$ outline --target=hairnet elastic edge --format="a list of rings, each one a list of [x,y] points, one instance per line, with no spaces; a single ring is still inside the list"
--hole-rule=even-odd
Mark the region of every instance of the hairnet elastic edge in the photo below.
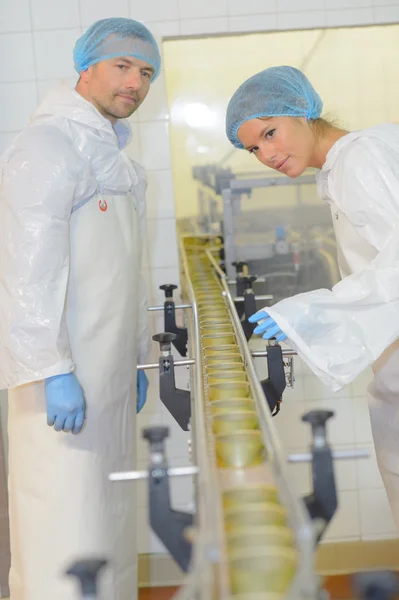
[[[154,73],[152,78],[151,83],[155,81],[158,77],[161,71],[160,66],[155,65],[153,61],[151,61],[147,58],[138,53],[126,53],[128,52],[122,54],[118,53],[107,55],[104,57],[99,58],[92,61],[86,66],[84,68],[77,65],[75,61],[74,67],[79,75],[82,71],[85,71],[91,66],[105,60],[109,60],[115,58],[121,58],[127,56],[131,56],[143,61],[151,65],[154,69]]]
[[[239,124],[235,126],[230,135],[228,132],[227,136],[232,145],[239,149],[246,149],[240,141],[237,134],[240,127],[246,122],[253,119],[264,117],[292,117],[296,118],[300,117],[304,117],[308,120],[320,118],[320,114],[316,117],[310,117],[309,113],[299,114],[294,114],[287,112],[280,114],[273,113],[275,114],[258,113],[250,115],[239,122]]]

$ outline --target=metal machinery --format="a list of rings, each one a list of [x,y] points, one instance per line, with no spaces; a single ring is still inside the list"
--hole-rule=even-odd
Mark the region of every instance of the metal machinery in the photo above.
[[[235,275],[235,266],[245,260],[250,272],[258,274],[257,289],[259,294],[273,294],[275,301],[295,294],[321,287],[332,287],[339,279],[336,257],[336,249],[330,211],[317,197],[315,180],[313,172],[294,179],[278,174],[266,175],[262,172],[234,172],[228,168],[221,168],[216,165],[193,166],[192,174],[197,186],[198,206],[198,217],[184,220],[182,226],[187,231],[211,234],[219,234],[223,237],[226,271],[231,280]]]
[[[111,485],[123,485],[125,481],[143,479],[148,480],[150,525],[186,576],[175,600],[320,600],[327,597],[314,567],[314,551],[336,510],[337,502],[333,464],[334,460],[368,456],[363,450],[333,452],[328,444],[326,425],[333,412],[316,410],[303,415],[304,427],[311,425],[312,441],[309,453],[285,456],[279,442],[272,415],[278,411],[286,384],[292,383],[291,370],[292,350],[284,350],[273,340],[261,351],[251,352],[238,309],[248,297],[255,302],[254,292],[244,288],[242,297],[230,292],[227,275],[221,267],[219,237],[210,235],[182,235],[180,241],[182,296],[184,304],[176,305],[173,300],[174,285],[163,286],[166,295],[165,306],[150,309],[165,311],[165,330],[152,337],[160,346],[159,363],[139,365],[138,369],[159,369],[159,396],[180,427],[191,434],[191,465],[173,468],[169,466],[164,443],[170,431],[164,427],[150,427],[141,432],[149,447],[148,470],[110,474]],[[359,597],[389,600],[398,593],[398,580],[391,572],[359,576],[353,593]],[[67,573],[79,580],[83,598],[97,598],[97,578],[107,561],[89,558],[71,566]],[[174,510],[170,500],[170,478],[186,476],[195,479],[195,510],[193,514]],[[286,462],[308,462],[312,473],[313,493],[302,499],[294,492],[286,471]],[[190,391],[176,389],[175,369],[190,365]],[[257,377],[254,360],[267,360],[268,378],[262,381]],[[175,310],[184,310],[185,327],[176,327]],[[175,361],[172,351],[172,343],[184,359]],[[243,289],[241,279],[236,277],[237,290]]]

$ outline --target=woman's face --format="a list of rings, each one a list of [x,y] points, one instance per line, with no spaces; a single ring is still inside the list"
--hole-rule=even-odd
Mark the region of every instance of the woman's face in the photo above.
[[[252,119],[242,124],[238,130],[238,138],[247,150],[255,155],[260,162],[292,178],[297,177],[303,173],[308,166],[317,166],[311,163],[315,151],[316,141],[315,134],[305,118],[283,117],[265,117]]]

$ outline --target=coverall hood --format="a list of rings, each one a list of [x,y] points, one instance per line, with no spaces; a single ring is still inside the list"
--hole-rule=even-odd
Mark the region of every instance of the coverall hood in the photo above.
[[[132,138],[132,134],[131,127],[127,119],[121,119],[113,126],[111,122],[99,112],[97,108],[90,102],[81,96],[76,90],[72,89],[65,83],[62,83],[48,92],[41,104],[34,113],[32,120],[37,121],[54,118],[63,118],[91,128],[103,139],[109,137],[112,139],[116,135],[118,143],[120,149],[125,148],[130,142]]]

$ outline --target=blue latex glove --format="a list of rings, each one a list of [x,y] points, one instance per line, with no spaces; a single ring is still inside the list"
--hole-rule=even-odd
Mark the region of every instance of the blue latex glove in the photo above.
[[[143,370],[139,370],[137,374],[137,413],[139,413],[145,405],[147,397],[147,391],[149,386],[149,382],[147,376]]]
[[[45,389],[47,413],[47,424],[54,427],[55,431],[63,431],[67,432],[71,431],[75,434],[80,432],[84,423],[86,406],[83,391],[74,373],[68,373],[55,376],[45,379]]]
[[[254,334],[262,334],[263,339],[267,339],[276,338],[277,341],[282,341],[286,339],[287,335],[283,333],[278,325],[269,315],[266,311],[261,311],[248,318],[249,322],[254,323],[262,321],[254,330]]]

